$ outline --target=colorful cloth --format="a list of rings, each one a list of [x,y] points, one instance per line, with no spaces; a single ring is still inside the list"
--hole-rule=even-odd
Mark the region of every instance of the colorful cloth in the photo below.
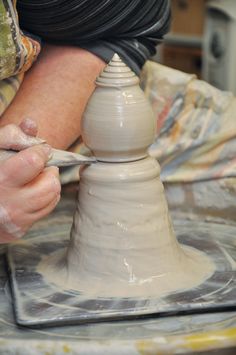
[[[198,80],[192,75],[186,74],[176,70],[168,68],[156,63],[148,62],[145,67],[143,81],[145,92],[151,103],[157,119],[157,135],[156,140],[150,150],[151,154],[158,159],[162,167],[162,177],[163,181],[172,182],[181,182],[198,181],[236,176],[236,122],[235,118],[236,106],[236,100],[231,93],[221,91],[203,81]]]

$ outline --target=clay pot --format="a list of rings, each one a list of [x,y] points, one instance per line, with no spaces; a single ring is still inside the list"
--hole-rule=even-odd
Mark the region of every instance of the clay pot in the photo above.
[[[137,160],[147,156],[147,150],[154,140],[155,128],[155,119],[151,107],[139,85],[139,79],[121,60],[118,55],[115,54],[112,60],[97,79],[96,82],[97,87],[89,101],[82,120],[82,136],[85,143],[92,151],[99,161],[119,162]]]

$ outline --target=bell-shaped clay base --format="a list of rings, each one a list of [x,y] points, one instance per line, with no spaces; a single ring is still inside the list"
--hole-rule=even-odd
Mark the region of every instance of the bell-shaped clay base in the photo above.
[[[40,265],[40,270],[50,282],[57,283],[65,289],[74,289],[91,296],[104,297],[157,297],[172,292],[193,288],[201,283],[212,274],[214,267],[206,255],[194,249],[180,246],[175,238],[169,216],[163,186],[159,177],[160,170],[157,161],[149,157],[138,161],[129,163],[101,163],[86,167],[81,172],[81,178],[79,192],[79,199],[71,233],[71,239],[68,249],[64,254],[51,256]]]

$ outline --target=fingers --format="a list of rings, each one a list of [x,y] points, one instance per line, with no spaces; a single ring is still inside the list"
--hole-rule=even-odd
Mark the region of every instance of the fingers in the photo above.
[[[34,181],[28,184],[21,190],[22,196],[21,198],[29,202],[24,207],[25,212],[33,213],[38,211],[44,208],[52,202],[52,201],[60,199],[61,185],[59,179],[59,169],[55,167],[51,167],[45,169]]]
[[[6,186],[11,187],[19,187],[24,185],[28,183],[41,173],[44,168],[46,163],[50,157],[51,151],[51,147],[47,145],[43,144],[29,148],[18,153],[14,156],[8,159],[1,163],[0,176],[0,182]]]
[[[27,135],[32,136],[36,136],[38,130],[37,123],[29,118],[27,118],[21,122],[19,126],[23,132]]]
[[[37,221],[51,213],[56,206],[60,200],[60,196],[61,186],[59,180],[59,169],[55,167],[47,168],[35,182],[35,186],[30,186],[31,193],[34,192],[35,194],[35,203],[31,207],[31,212],[32,210],[31,217],[34,224]],[[37,197],[41,194],[41,198]]]
[[[40,210],[36,212],[32,215],[33,219],[33,223],[34,223],[42,218],[47,216],[48,214],[52,212],[60,200],[60,195],[59,195],[46,206]]]
[[[25,213],[21,216],[20,221],[20,227],[18,227],[16,234],[14,230],[10,230],[9,228],[4,228],[4,226],[0,224],[0,244],[5,243],[9,243],[13,241],[17,240],[23,236],[32,225],[40,219],[48,215],[56,206],[60,199],[60,195],[58,195],[40,210],[35,213],[31,214],[27,214]],[[15,219],[13,213],[13,220]],[[11,226],[13,225],[11,222]]]
[[[45,169],[41,174],[32,181],[23,187],[17,188],[11,188],[5,189],[0,185],[0,194],[2,207],[0,203],[0,242],[9,242],[21,238],[30,227],[37,221],[50,213],[56,206],[60,199],[60,195],[61,187],[59,179],[59,169],[56,167],[51,167]]]
[[[20,127],[13,124],[10,124],[5,126],[0,129],[0,148],[4,149],[21,150],[37,144],[42,144],[40,143],[46,142],[45,141],[39,138],[30,136],[26,134],[22,131]]]

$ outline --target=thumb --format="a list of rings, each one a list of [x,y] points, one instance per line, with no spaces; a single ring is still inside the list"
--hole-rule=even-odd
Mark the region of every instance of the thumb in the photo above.
[[[45,141],[39,138],[30,136],[24,133],[20,127],[13,124],[12,124],[4,126],[0,130],[0,148],[4,149],[21,150],[30,147],[30,146],[43,143]]]

